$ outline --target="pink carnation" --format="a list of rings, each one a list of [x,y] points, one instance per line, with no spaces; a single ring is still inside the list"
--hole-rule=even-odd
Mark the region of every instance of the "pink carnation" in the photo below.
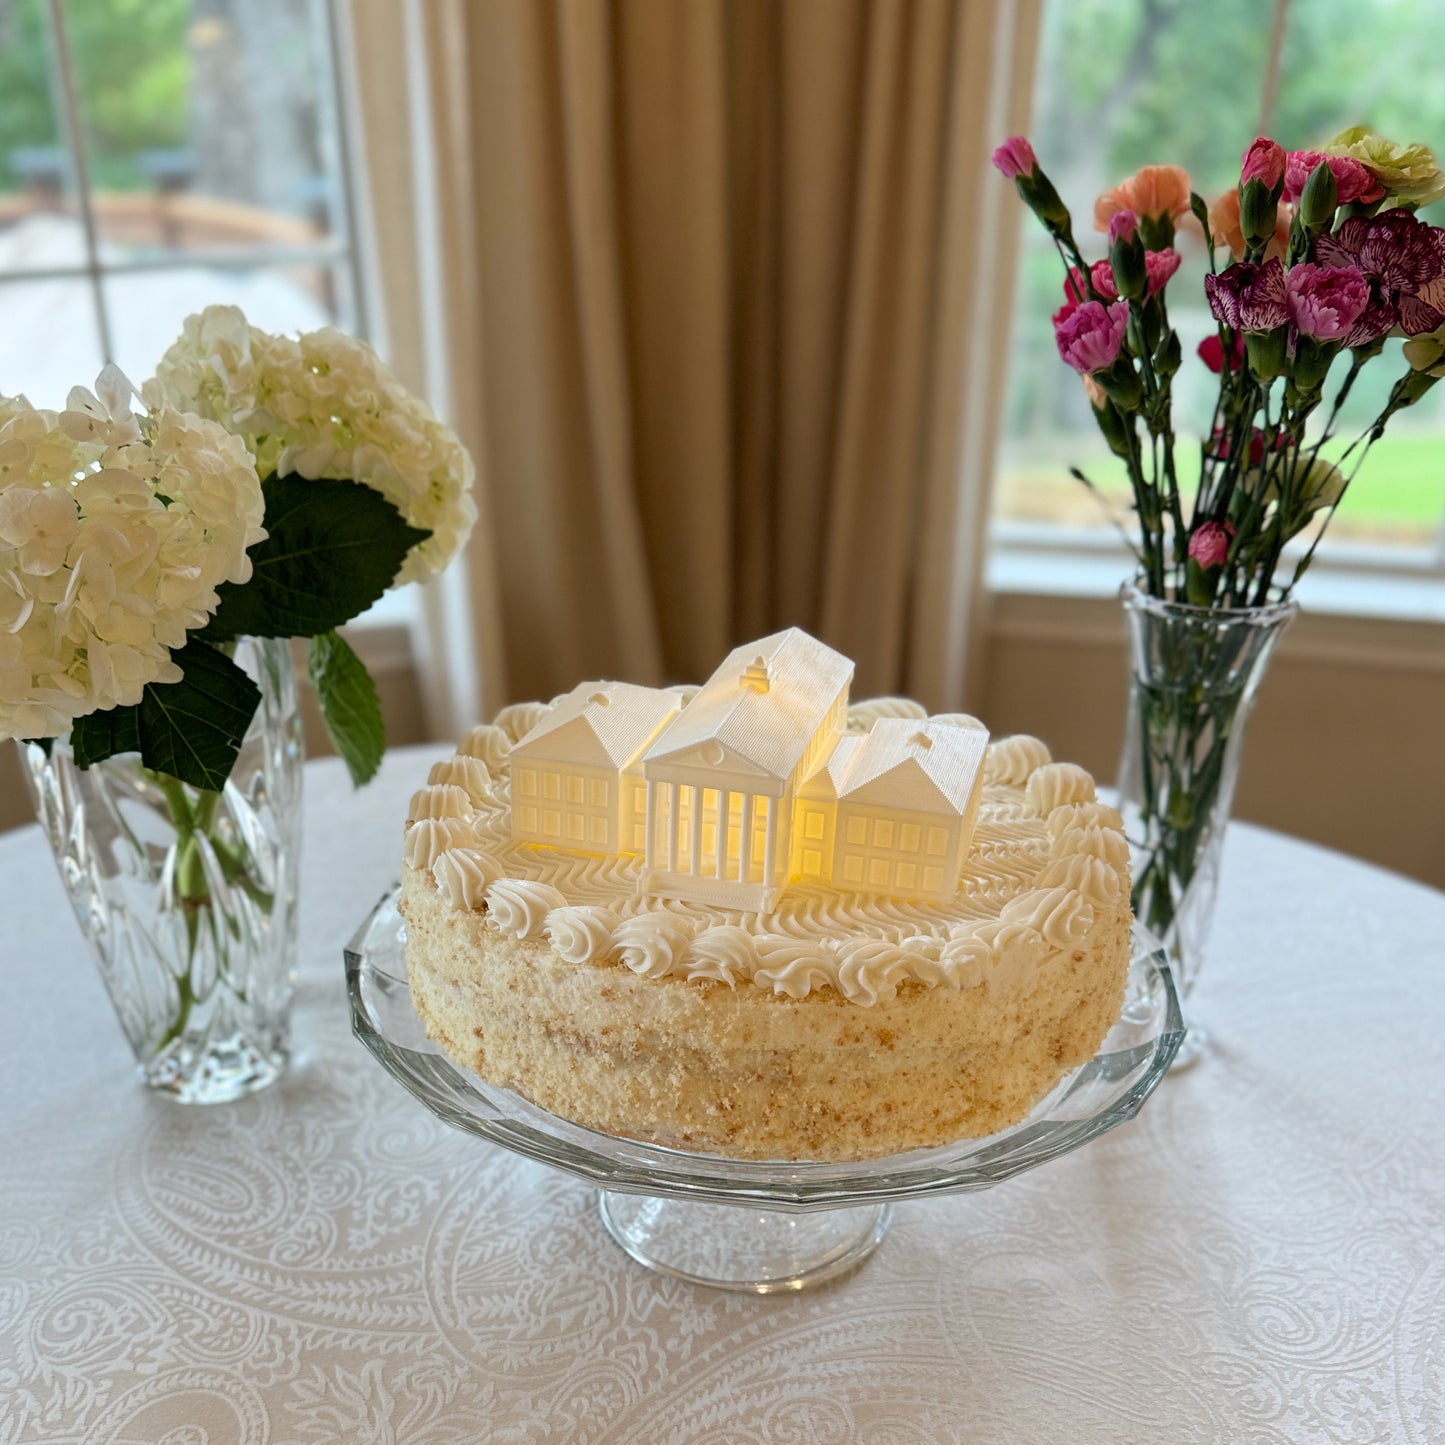
[[[1081,373],[1088,374],[1110,368],[1119,356],[1128,320],[1128,304],[1120,301],[1108,307],[1097,301],[1088,301],[1074,308],[1067,315],[1055,316],[1056,341],[1062,360]]]
[[[1153,295],[1163,288],[1176,272],[1182,261],[1180,254],[1172,249],[1161,251],[1146,252],[1147,294]]]
[[[1195,529],[1188,544],[1188,556],[1204,570],[1211,570],[1223,565],[1228,555],[1230,543],[1235,529],[1228,523],[1205,522]]]
[[[1024,136],[1015,136],[1006,141],[993,152],[992,163],[1006,178],[1015,179],[1032,175],[1037,165],[1035,154],[1029,141]]]
[[[1343,205],[1358,201],[1367,204],[1382,199],[1386,191],[1375,176],[1362,162],[1350,157],[1329,156],[1317,151],[1295,151],[1289,153],[1285,161],[1283,198],[1292,204],[1298,201],[1310,176],[1321,162],[1328,162],[1336,184],[1338,204]]]
[[[1348,335],[1370,301],[1369,282],[1355,266],[1331,267],[1302,262],[1289,270],[1286,280],[1287,302],[1290,318],[1299,332],[1306,336],[1323,341],[1337,341]]]
[[[1281,184],[1286,168],[1286,156],[1283,148],[1273,141],[1264,137],[1254,139],[1244,154],[1242,163],[1241,186],[1255,179],[1260,180],[1268,190],[1273,191]]]

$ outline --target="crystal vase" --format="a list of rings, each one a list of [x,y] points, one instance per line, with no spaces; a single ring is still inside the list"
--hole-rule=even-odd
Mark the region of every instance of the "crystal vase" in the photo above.
[[[293,665],[286,641],[242,639],[236,646],[234,659],[259,685],[262,697],[229,778],[220,792],[199,790],[145,767],[136,753],[122,754],[80,770],[66,742],[22,748],[27,781],[66,890],[145,1083],[185,1103],[214,1103],[235,1099],[275,1081],[287,1065],[296,944],[297,881],[303,748]]]
[[[1133,904],[1137,920],[1166,945],[1173,961],[1189,1031],[1175,1066],[1195,1060],[1207,1046],[1207,1033],[1191,1016],[1189,998],[1201,970],[1216,904],[1222,846],[1238,776],[1247,720],[1274,647],[1298,610],[1293,602],[1246,608],[1209,608],[1158,599],[1128,583],[1121,593],[1127,631],[1129,695],[1119,788],[1133,871]]]

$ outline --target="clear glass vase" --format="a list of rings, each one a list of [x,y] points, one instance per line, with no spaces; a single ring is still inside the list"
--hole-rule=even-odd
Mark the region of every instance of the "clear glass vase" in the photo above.
[[[1222,846],[1239,771],[1247,720],[1273,649],[1298,609],[1293,602],[1246,608],[1208,608],[1161,600],[1128,583],[1121,593],[1127,630],[1129,694],[1119,788],[1133,871],[1133,903],[1137,921],[1165,943],[1174,964],[1189,1032],[1175,1066],[1197,1059],[1207,1045],[1207,1034],[1190,1015],[1188,1000],[1202,967],[1216,904]]]
[[[286,640],[241,639],[234,660],[258,683],[263,697],[222,792],[198,790],[145,767],[136,753],[121,754],[81,771],[63,739],[46,751],[34,744],[21,748],[29,789],[73,907],[146,1085],[187,1103],[216,1103],[238,1098],[276,1080],[289,1062],[289,1013],[293,996],[303,747],[293,664]]]

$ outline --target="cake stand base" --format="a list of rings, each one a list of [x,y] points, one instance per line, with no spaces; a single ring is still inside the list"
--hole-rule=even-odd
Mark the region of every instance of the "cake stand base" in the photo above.
[[[866,1258],[882,1239],[891,1221],[892,1205],[884,1204],[801,1213],[739,1205],[707,1203],[603,1190],[599,1194],[599,1214],[608,1233],[634,1259],[656,1271],[697,1284],[761,1294],[798,1291],[842,1274]]]

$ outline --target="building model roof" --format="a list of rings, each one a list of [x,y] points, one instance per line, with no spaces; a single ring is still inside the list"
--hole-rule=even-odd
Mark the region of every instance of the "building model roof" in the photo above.
[[[672,691],[619,682],[584,682],[556,702],[541,719],[513,748],[513,755],[529,755],[580,764],[626,768],[680,709],[680,698]]]
[[[711,742],[777,780],[789,780],[830,707],[852,680],[853,662],[802,631],[795,627],[734,649],[699,692],[647,751],[645,762],[689,753]]]
[[[924,811],[966,812],[980,772],[989,734],[981,728],[963,727],[930,719],[879,718],[847,759],[847,770],[837,793],[839,801]]]

